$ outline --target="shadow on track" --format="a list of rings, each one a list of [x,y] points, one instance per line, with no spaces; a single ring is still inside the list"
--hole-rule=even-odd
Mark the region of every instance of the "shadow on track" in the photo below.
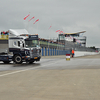
[[[19,67],[33,67],[40,66],[40,63],[35,63],[35,62],[30,64],[30,63],[23,62],[22,64],[16,64],[12,62],[11,62],[7,64],[6,64],[2,62],[0,62],[0,66],[6,66]]]
[[[40,63],[33,63],[31,64],[27,63],[23,63],[21,64],[13,64],[13,67],[33,67],[40,66]]]

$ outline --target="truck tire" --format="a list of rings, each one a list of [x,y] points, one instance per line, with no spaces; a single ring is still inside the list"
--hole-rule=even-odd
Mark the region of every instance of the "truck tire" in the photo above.
[[[17,64],[21,64],[22,62],[22,57],[19,55],[15,55],[14,60],[15,63]]]

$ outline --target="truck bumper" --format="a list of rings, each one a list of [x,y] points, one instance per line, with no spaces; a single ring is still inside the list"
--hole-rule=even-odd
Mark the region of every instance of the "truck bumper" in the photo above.
[[[0,61],[12,61],[12,56],[6,55],[0,55]]]
[[[40,61],[41,57],[42,56],[37,57],[29,58],[31,57],[25,57],[23,60],[27,62],[28,62],[32,61],[30,62],[35,61]]]

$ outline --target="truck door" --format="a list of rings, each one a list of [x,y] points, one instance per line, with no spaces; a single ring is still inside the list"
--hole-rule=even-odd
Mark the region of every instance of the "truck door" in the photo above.
[[[13,47],[16,48],[23,49],[24,47],[24,43],[25,45],[24,41],[20,40],[16,40],[18,41],[13,41]]]
[[[25,44],[23,40],[19,40],[21,41],[18,41],[18,46],[21,48],[19,49],[23,49],[25,47],[24,43]]]

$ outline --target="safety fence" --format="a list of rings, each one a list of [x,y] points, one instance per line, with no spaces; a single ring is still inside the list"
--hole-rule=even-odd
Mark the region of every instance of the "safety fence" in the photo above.
[[[42,47],[41,50],[41,55],[44,56],[49,56],[62,55],[70,54],[71,51],[69,50],[62,50],[54,48],[46,48]]]

